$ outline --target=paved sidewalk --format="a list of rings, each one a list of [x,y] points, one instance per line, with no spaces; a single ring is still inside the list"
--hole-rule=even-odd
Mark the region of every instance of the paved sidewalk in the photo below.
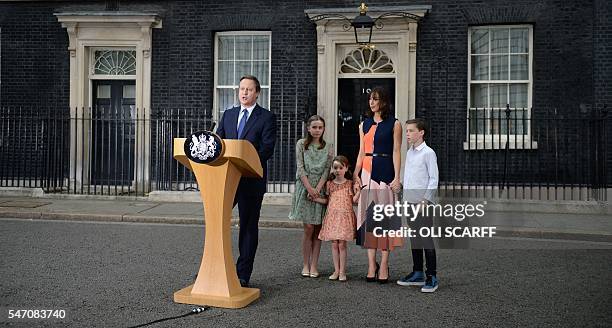
[[[62,220],[130,222],[182,224],[204,224],[202,203],[155,202],[144,200],[105,200],[85,198],[15,197],[1,196],[0,201],[0,218],[15,218],[37,220]],[[486,211],[486,215],[482,220],[484,224],[497,227],[497,235],[509,235],[529,237],[578,239],[585,240],[612,241],[612,215],[600,214],[572,214],[517,212],[500,212]],[[260,227],[301,228],[301,222],[288,220],[289,205],[270,205],[264,204],[261,212]],[[235,208],[232,223],[237,224],[237,208]]]

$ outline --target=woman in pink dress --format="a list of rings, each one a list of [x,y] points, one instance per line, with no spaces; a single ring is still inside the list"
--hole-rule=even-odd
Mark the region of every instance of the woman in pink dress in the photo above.
[[[362,188],[362,196],[359,202],[357,226],[357,244],[367,249],[368,261],[368,272],[366,276],[366,281],[371,282],[387,283],[389,275],[388,268],[388,262],[390,251],[403,244],[403,239],[396,237],[380,237],[373,232],[377,230],[395,230],[401,228],[401,223],[395,218],[386,218],[379,222],[373,219],[371,214],[374,205],[393,204],[396,197],[401,188],[400,180],[402,128],[400,122],[392,115],[389,101],[386,91],[381,88],[374,88],[369,95],[369,116],[359,125],[360,141],[360,148],[354,172],[355,190]],[[377,249],[382,253],[380,267],[376,261]]]

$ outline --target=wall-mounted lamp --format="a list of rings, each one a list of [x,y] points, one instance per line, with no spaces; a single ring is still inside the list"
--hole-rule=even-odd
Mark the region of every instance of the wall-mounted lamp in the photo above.
[[[343,30],[348,31],[352,28],[354,30],[355,38],[355,43],[365,46],[370,46],[372,41],[372,31],[374,26],[378,29],[383,29],[382,19],[386,17],[405,17],[413,19],[417,21],[421,19],[421,17],[412,13],[401,11],[384,12],[379,15],[375,19],[367,14],[368,8],[364,2],[359,7],[359,14],[352,19],[340,14],[331,13],[318,15],[311,17],[312,22],[331,18],[336,18],[346,21],[343,25]]]

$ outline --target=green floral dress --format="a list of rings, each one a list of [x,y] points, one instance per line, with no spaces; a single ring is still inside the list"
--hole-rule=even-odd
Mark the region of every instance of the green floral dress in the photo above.
[[[311,201],[307,198],[308,194],[307,190],[300,179],[301,176],[307,176],[310,185],[315,188],[322,177],[325,181],[329,174],[330,169],[333,156],[333,144],[327,143],[322,149],[318,149],[319,145],[310,144],[307,150],[304,149],[304,143],[305,139],[300,139],[296,145],[296,161],[297,167],[296,174],[295,191],[292,197],[292,208],[289,214],[289,218],[293,220],[299,220],[306,224],[310,224],[321,225],[325,210],[324,205]]]

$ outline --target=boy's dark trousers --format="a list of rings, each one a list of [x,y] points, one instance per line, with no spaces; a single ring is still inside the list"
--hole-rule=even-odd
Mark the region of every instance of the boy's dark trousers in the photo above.
[[[413,271],[423,271],[423,252],[424,254],[427,268],[425,272],[427,276],[431,275],[436,276],[436,255],[434,242],[432,236],[425,237],[421,237],[419,232],[420,228],[424,227],[433,228],[433,221],[432,217],[424,217],[420,216],[413,221],[409,222],[409,227],[415,230],[415,237],[410,237],[410,242],[412,251],[413,265]]]

